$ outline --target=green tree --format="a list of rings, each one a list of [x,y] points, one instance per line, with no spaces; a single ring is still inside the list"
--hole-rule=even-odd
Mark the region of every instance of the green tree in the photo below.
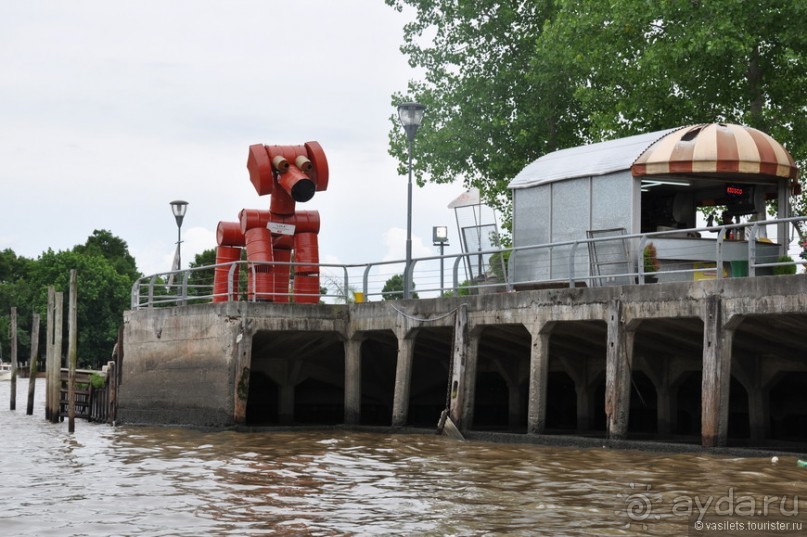
[[[427,106],[424,122],[415,139],[414,170],[421,186],[427,173],[433,182],[450,183],[461,177],[465,186],[478,188],[487,202],[506,214],[511,210],[506,186],[510,179],[528,163],[544,153],[578,143],[579,132],[585,128],[584,118],[574,112],[576,105],[566,74],[549,59],[546,76],[532,80],[528,76],[534,62],[536,41],[554,12],[554,2],[533,0],[458,2],[447,0],[386,0],[387,4],[401,11],[406,4],[416,9],[415,17],[404,28],[404,43],[401,49],[412,66],[425,71],[425,80],[410,82],[407,93],[393,95],[393,104],[406,100],[415,100]],[[390,137],[390,153],[399,160],[399,173],[406,173],[407,147],[404,133],[393,116]]]
[[[113,235],[110,231],[104,230],[94,230],[92,235],[88,238],[84,245],[78,245],[74,247],[74,251],[83,255],[97,255],[103,257],[109,261],[118,273],[127,276],[132,283],[143,275],[137,269],[136,263],[134,257],[129,253],[127,243],[122,239]]]
[[[0,284],[14,282],[24,279],[32,261],[26,258],[18,256],[12,249],[6,249],[0,252]]]
[[[30,355],[30,332],[33,309],[33,294],[28,279],[29,271],[33,261],[19,256],[11,249],[5,249],[0,254],[0,353],[5,361],[10,361],[10,316],[12,306],[17,308],[17,342],[18,360],[27,361]]]
[[[383,300],[401,300],[404,296],[403,292],[404,288],[403,281],[403,275],[397,274],[389,278],[382,289],[382,296]],[[416,283],[412,282],[412,298],[419,298],[418,294],[414,291]]]
[[[41,315],[40,340],[40,353],[44,353],[45,324],[47,313],[47,289],[51,285],[65,294],[65,324],[67,319],[67,311],[70,269],[78,269],[78,326],[79,364],[84,367],[100,367],[108,360],[117,337],[118,328],[122,322],[123,311],[129,307],[131,286],[139,274],[133,257],[129,254],[126,242],[104,230],[95,230],[83,245],[77,245],[72,250],[55,253],[50,249],[35,260],[19,257],[10,249],[0,252],[0,344],[6,352],[9,348],[8,327],[11,307],[16,307],[18,320],[18,357],[24,361],[30,356],[30,335],[32,315],[35,311]],[[64,333],[66,351],[67,329]]]
[[[406,96],[395,94],[393,100],[414,99],[428,106],[426,120],[416,139],[419,183],[427,173],[434,182],[451,182],[457,177],[480,189],[488,204],[502,206],[507,183],[527,162],[554,149],[692,123],[721,121],[745,124],[767,132],[785,145],[802,167],[807,161],[807,74],[805,67],[807,35],[801,27],[807,15],[807,3],[788,0],[718,0],[685,2],[633,0],[538,0],[459,2],[451,0],[385,0],[399,11],[406,4],[416,10],[415,21],[405,26],[403,51],[412,66],[425,70],[425,80],[410,82]],[[397,123],[390,133],[391,153],[405,169],[406,141]],[[807,198],[803,196],[793,202],[797,213],[807,214]]]
[[[213,291],[214,269],[205,269],[203,270],[195,270],[190,273],[188,280],[188,292],[189,296],[210,296]],[[195,255],[194,259],[189,265],[190,268],[196,268],[214,265],[216,262],[216,248],[211,248]],[[200,300],[197,302],[205,302],[208,300]]]
[[[78,358],[80,367],[97,368],[108,361],[117,337],[118,328],[122,322],[122,312],[129,307],[131,283],[128,276],[119,273],[111,262],[101,255],[87,255],[72,251],[53,252],[49,248],[32,266],[30,273],[30,286],[34,293],[34,302],[37,310],[45,319],[48,286],[54,286],[56,290],[64,293],[65,322],[68,315],[70,269],[77,269],[77,302]],[[66,348],[68,334],[65,328],[64,335]]]

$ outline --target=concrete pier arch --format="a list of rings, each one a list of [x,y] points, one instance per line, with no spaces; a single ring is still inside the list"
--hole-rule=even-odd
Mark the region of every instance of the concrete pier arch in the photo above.
[[[478,430],[505,430],[510,432],[527,433],[527,403],[529,386],[531,334],[522,324],[504,324],[491,326],[478,326],[474,338],[478,342],[476,372],[474,387],[472,428]]]
[[[269,398],[276,394],[277,400],[277,422],[284,425],[297,423],[304,424],[330,424],[341,423],[344,416],[345,368],[344,344],[339,333],[320,331],[292,330],[258,330],[252,337],[252,349],[250,365],[250,381],[247,405],[247,425],[260,424],[250,420],[259,413],[250,411],[250,403],[260,402],[264,408],[271,408]],[[262,378],[270,380],[268,386]],[[264,416],[270,420],[272,416]]]

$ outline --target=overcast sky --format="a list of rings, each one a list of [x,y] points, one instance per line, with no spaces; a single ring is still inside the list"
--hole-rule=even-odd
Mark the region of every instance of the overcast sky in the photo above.
[[[417,77],[399,50],[408,13],[398,13],[380,0],[148,1],[33,1],[0,3],[0,249],[12,248],[18,255],[35,258],[49,247],[59,252],[85,242],[94,229],[106,229],[126,241],[142,272],[149,274],[170,269],[177,229],[168,202],[182,198],[190,203],[183,227],[183,266],[199,252],[216,246],[215,230],[219,220],[235,221],[241,208],[268,209],[268,198],[256,195],[245,167],[249,144],[299,144],[313,139],[321,143],[330,163],[330,187],[297,208],[321,212],[320,261],[357,263],[405,257],[406,177],[397,175],[395,161],[387,154],[392,92],[405,90],[408,79]],[[430,236],[434,225],[450,225],[451,253],[458,243],[453,212],[446,205],[463,192],[461,183],[414,189],[413,257],[436,255]]]

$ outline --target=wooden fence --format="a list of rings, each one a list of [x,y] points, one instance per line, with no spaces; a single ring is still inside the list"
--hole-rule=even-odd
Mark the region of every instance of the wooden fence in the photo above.
[[[75,409],[75,417],[103,423],[114,423],[116,415],[117,374],[114,360],[109,362],[102,371],[84,370],[76,370],[74,395]],[[59,419],[68,418],[69,368],[62,368],[60,378]]]

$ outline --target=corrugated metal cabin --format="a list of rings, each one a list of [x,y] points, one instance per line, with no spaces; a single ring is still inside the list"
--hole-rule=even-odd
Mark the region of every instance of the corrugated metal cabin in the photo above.
[[[767,134],[745,126],[715,123],[689,126],[649,133],[552,152],[537,159],[522,170],[509,184],[513,194],[513,239],[515,247],[574,241],[616,232],[629,234],[682,230],[653,240],[664,270],[671,267],[711,265],[714,273],[716,236],[706,237],[692,229],[697,227],[697,208],[705,206],[724,206],[722,223],[739,223],[741,217],[766,220],[765,201],[778,200],[778,218],[789,218],[789,194],[797,185],[798,170],[793,159],[783,147]],[[515,252],[510,264],[515,284],[529,285],[569,279],[571,245]],[[593,265],[587,246],[582,245],[575,255],[574,276],[592,285],[594,273],[604,274]],[[727,241],[723,259],[729,262],[747,258],[747,245]],[[777,257],[786,251],[786,245],[763,240],[758,246],[763,255]],[[631,273],[636,271],[638,257],[636,241],[623,241]],[[772,237],[787,237],[786,224],[781,224]],[[693,279],[691,274],[669,274],[669,279]]]

